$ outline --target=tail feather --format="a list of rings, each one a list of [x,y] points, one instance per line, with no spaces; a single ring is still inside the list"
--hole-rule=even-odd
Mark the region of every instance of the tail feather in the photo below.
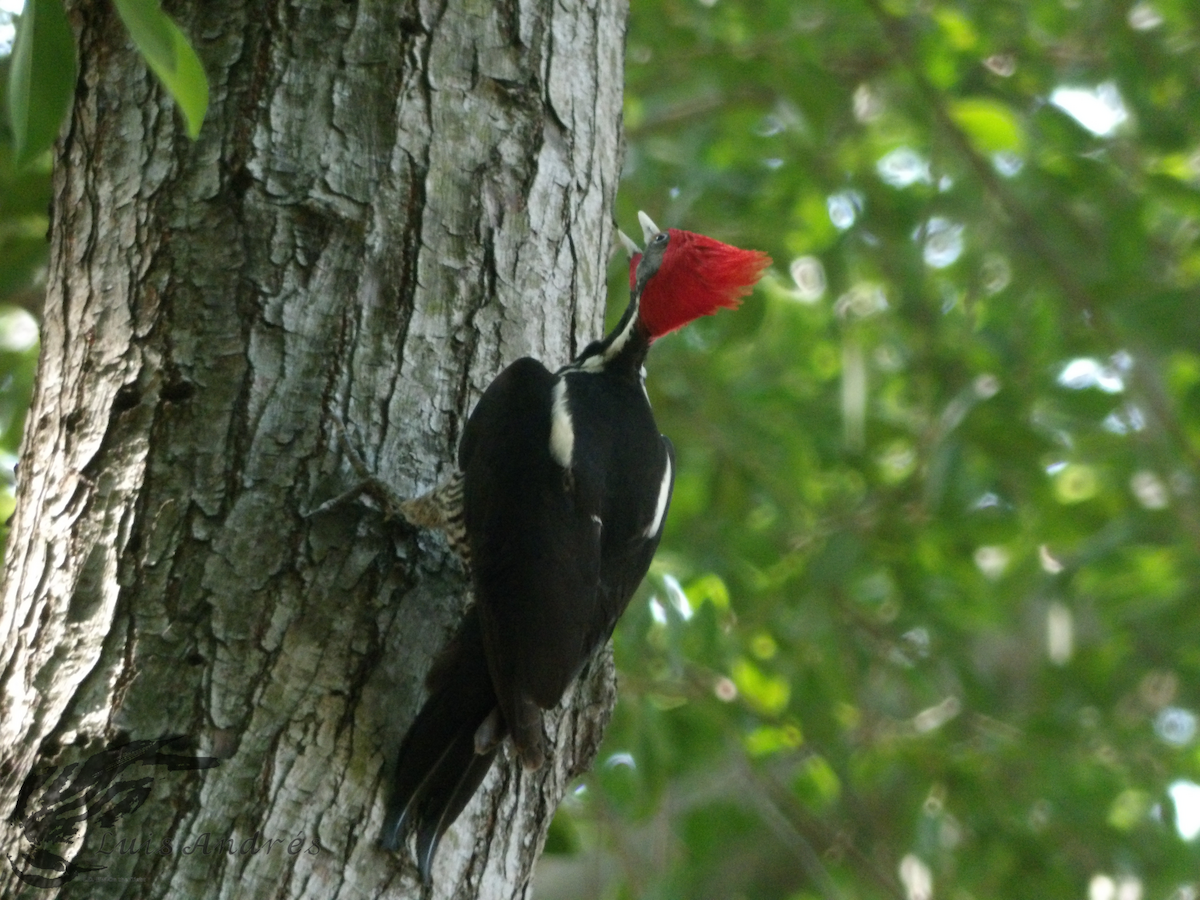
[[[454,740],[447,746],[435,758],[418,763],[405,752],[410,742],[406,740],[401,749],[393,786],[380,839],[380,845],[384,850],[395,851],[399,848],[407,831],[414,825],[418,826],[429,817],[420,811],[431,804],[438,805],[432,789],[438,775],[448,763],[447,759],[459,755],[452,753]],[[428,734],[416,736],[421,744],[426,737],[433,741],[433,736]],[[412,735],[419,722],[419,718],[408,734]]]
[[[461,812],[485,776],[495,756],[495,745],[484,754],[476,754],[475,734],[497,705],[488,670],[478,616],[473,607],[467,614],[458,634],[437,658],[428,680],[429,696],[401,743],[389,802],[379,843],[385,850],[398,850],[410,830],[417,834],[417,860],[423,882],[429,883],[433,858],[442,836]]]
[[[467,743],[471,756],[463,770],[451,764],[443,767],[440,774],[457,775],[453,784],[438,785],[437,793],[446,799],[439,809],[431,809],[429,815],[420,817],[416,827],[416,858],[422,881],[426,884],[431,884],[433,859],[441,839],[445,832],[463,810],[485,777],[496,755],[496,748],[482,755],[474,754],[473,739],[469,735]],[[444,793],[439,788],[448,788]]]

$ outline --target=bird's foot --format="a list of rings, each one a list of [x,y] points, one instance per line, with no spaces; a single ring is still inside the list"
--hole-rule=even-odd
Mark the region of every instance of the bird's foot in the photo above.
[[[512,712],[512,721],[508,723],[513,745],[526,771],[535,771],[540,769],[545,761],[545,750],[542,712],[533,699],[522,693],[517,699]]]
[[[506,735],[505,726],[498,707],[494,707],[474,733],[474,748],[476,755],[483,755],[492,751]]]
[[[332,412],[331,417],[336,429],[342,449],[358,480],[353,486],[303,514],[307,518],[321,514],[343,503],[365,495],[370,496],[379,506],[387,519],[401,517],[417,525],[423,524],[408,517],[405,510],[406,505],[420,501],[409,501],[402,497],[389,485],[381,479],[370,469],[356,445],[356,441],[351,439],[350,429],[336,412]]]

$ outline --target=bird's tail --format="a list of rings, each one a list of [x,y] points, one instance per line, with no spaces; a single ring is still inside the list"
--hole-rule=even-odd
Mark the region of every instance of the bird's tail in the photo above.
[[[380,840],[382,848],[396,851],[410,830],[416,834],[416,859],[423,883],[430,883],[433,858],[442,837],[473,795],[491,766],[504,731],[486,662],[479,617],[473,606],[467,613],[459,632],[436,660],[426,683],[430,694],[400,745],[392,791]],[[477,732],[488,738],[482,752],[477,752]],[[481,727],[491,716],[489,726],[481,731]]]

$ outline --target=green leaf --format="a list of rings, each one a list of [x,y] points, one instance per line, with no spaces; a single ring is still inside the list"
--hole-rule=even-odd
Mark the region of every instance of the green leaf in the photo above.
[[[76,70],[74,39],[60,0],[27,0],[18,24],[10,65],[8,92],[9,121],[14,137],[16,165],[22,168],[52,145],[73,96]]]
[[[1004,151],[1021,154],[1025,146],[1024,132],[1012,111],[1002,103],[990,100],[977,98],[956,101],[949,107],[950,115],[967,136],[973,146],[982,153],[990,154]]]
[[[160,66],[170,71],[176,70],[175,38],[171,20],[161,9],[157,0],[115,0],[116,7],[138,49],[152,66]]]
[[[960,12],[952,9],[940,9],[934,12],[933,17],[940,26],[943,35],[951,47],[958,51],[968,51],[974,48],[978,42],[978,34],[971,20]]]
[[[170,93],[184,116],[189,137],[194,140],[198,135],[207,110],[208,100],[208,84],[202,65],[187,39],[172,20],[164,13],[156,0],[115,0],[118,11],[136,45],[151,69]]]
[[[767,716],[775,716],[780,714],[787,708],[790,698],[790,685],[785,678],[766,674],[748,660],[740,659],[735,661],[731,669],[731,676],[741,695],[760,713]]]

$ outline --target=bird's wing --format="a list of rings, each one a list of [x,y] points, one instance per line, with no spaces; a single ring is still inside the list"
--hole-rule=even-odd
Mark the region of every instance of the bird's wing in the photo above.
[[[562,446],[557,452],[551,447],[555,384],[560,379],[531,358],[514,362],[492,382],[470,417],[460,450],[460,465],[464,474],[464,516],[471,551],[472,573],[492,678],[502,713],[527,764],[536,764],[540,752],[541,720],[539,709],[554,706],[591,651],[586,641],[597,613],[601,528],[596,500],[581,496],[568,467],[561,465]]]
[[[595,645],[607,640],[627,605],[646,575],[661,539],[673,490],[674,476],[674,453],[672,443],[664,436],[658,435],[654,445],[658,453],[644,453],[641,471],[630,477],[638,479],[637,502],[626,501],[625,505],[632,513],[620,534],[605,542],[602,557],[600,601],[601,613],[596,620],[591,642]],[[619,522],[613,521],[613,532],[622,527]]]

